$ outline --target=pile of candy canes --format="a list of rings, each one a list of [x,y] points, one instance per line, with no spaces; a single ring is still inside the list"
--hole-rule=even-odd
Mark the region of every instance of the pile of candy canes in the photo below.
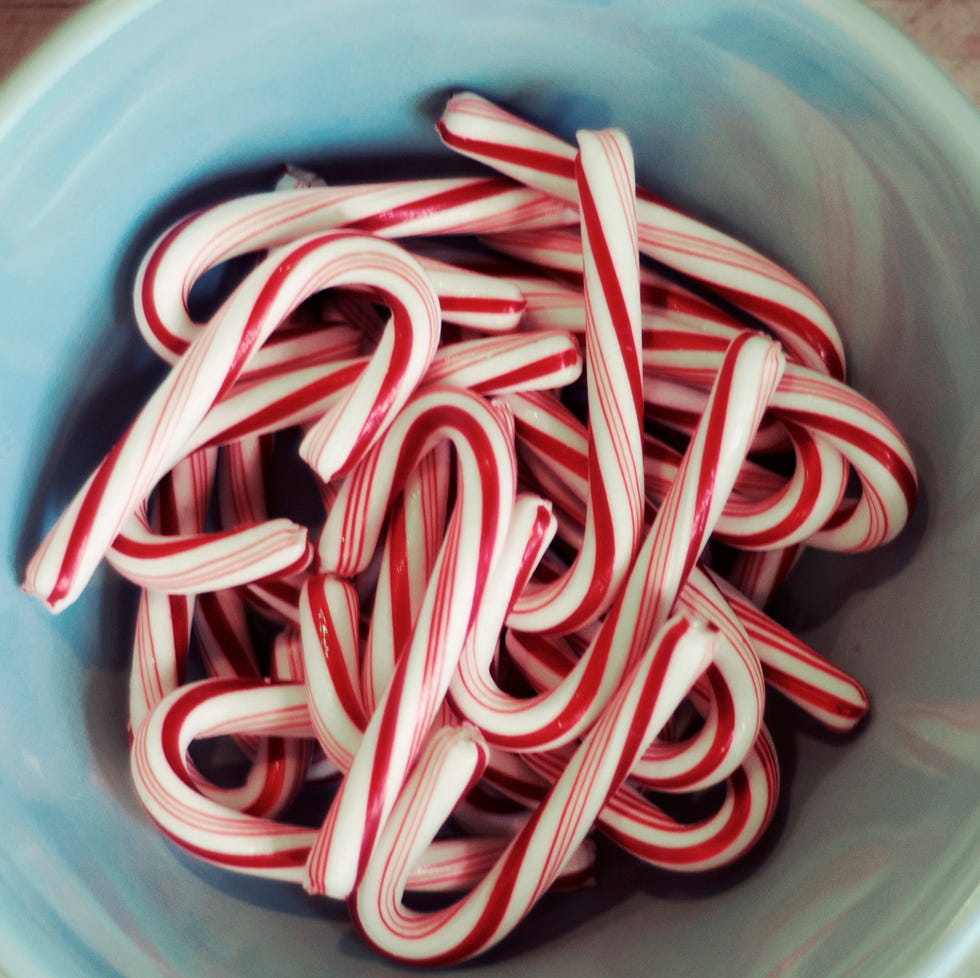
[[[437,129],[447,147],[490,166],[495,175],[338,186],[290,170],[276,188],[194,212],[160,237],[141,264],[135,289],[136,320],[147,342],[172,369],[48,534],[27,570],[25,587],[57,611],[74,601],[102,560],[141,587],[131,687],[132,775],[148,815],[185,850],[228,869],[302,884],[309,892],[346,900],[362,936],[389,958],[438,965],[479,954],[506,935],[549,887],[582,885],[592,877],[596,830],[647,863],[689,873],[736,860],[760,838],[775,809],[779,767],[763,717],[766,682],[834,731],[850,731],[869,707],[861,686],[761,611],[805,546],[857,552],[886,543],[906,524],[917,490],[909,449],[880,411],[844,383],[844,349],[826,311],[802,284],[763,256],[635,187],[631,148],[621,131],[580,132],[574,147],[470,93],[451,98]],[[268,481],[272,439],[293,428],[324,505],[315,531],[272,512]],[[206,271],[245,253],[256,261],[209,321],[197,324],[187,311],[190,291]],[[250,764],[240,786],[220,786],[191,759],[194,741],[231,736]],[[724,784],[721,806],[696,822],[677,821],[652,799]],[[290,823],[283,815],[307,783],[336,780],[319,827]],[[404,904],[407,891],[460,891],[456,900],[424,913]],[[275,625],[272,649],[256,648],[254,615]],[[199,676],[187,681],[189,648]]]

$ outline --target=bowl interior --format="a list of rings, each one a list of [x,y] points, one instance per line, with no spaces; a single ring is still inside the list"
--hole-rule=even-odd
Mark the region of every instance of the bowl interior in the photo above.
[[[283,0],[279,3],[176,1],[98,5],[69,26],[56,46],[11,82],[0,116],[0,311],[4,341],[0,412],[5,570],[0,598],[8,654],[0,704],[0,972],[11,976],[387,975],[399,971],[364,951],[342,908],[277,884],[228,876],[180,855],[147,823],[130,789],[124,719],[133,597],[108,574],[56,619],[18,591],[25,560],[53,519],[161,374],[133,326],[129,289],[141,251],[172,218],[200,203],[268,185],[283,160],[318,167],[332,180],[465,169],[441,148],[432,128],[443,97],[454,88],[476,88],[568,137],[579,127],[622,126],[633,140],[641,183],[775,256],[814,289],[842,327],[854,383],[892,416],[913,447],[923,484],[920,507],[902,539],[861,558],[808,554],[782,604],[786,622],[866,683],[875,715],[859,736],[840,744],[774,705],[786,785],[776,824],[756,857],[728,872],[692,880],[638,868],[613,855],[590,893],[549,897],[511,939],[467,972],[539,974],[810,975],[947,973],[980,939],[976,891],[980,853],[980,671],[975,654],[980,584],[980,335],[973,316],[980,303],[980,121],[923,57],[865,9],[851,4],[513,0],[495,3]]]

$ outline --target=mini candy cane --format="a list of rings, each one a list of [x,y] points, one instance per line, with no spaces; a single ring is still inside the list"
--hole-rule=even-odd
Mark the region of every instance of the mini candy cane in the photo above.
[[[839,335],[825,309],[807,288],[781,268],[742,243],[674,209],[653,195],[641,190],[637,199],[640,251],[707,284],[716,293],[764,322],[782,342],[789,353],[805,364],[839,379],[844,376],[844,354]],[[461,93],[450,99],[436,129],[446,146],[570,203],[576,202],[572,146],[471,93]]]
[[[598,133],[580,133],[575,168],[582,217],[587,305],[586,354],[590,367],[587,377],[590,412],[589,497],[583,545],[569,571],[554,581],[527,589],[517,600],[508,621],[514,627],[530,631],[571,631],[595,619],[609,606],[634,557],[642,528],[643,473],[640,422],[642,407],[639,361],[639,296],[632,155],[622,133],[610,131]]]
[[[330,285],[371,284],[385,294],[393,310],[392,323],[352,391],[314,432],[305,454],[327,475],[368,446],[403,403],[434,355],[439,325],[437,303],[418,265],[396,246],[365,236],[333,234],[314,237],[275,251],[244,281],[190,348],[63,513],[28,566],[23,588],[42,597],[54,611],[62,609],[77,597],[128,516],[132,514],[161,476],[181,457],[185,442],[224,388],[228,387],[251,353],[304,297]]]
[[[154,590],[142,589],[137,613],[130,680],[129,721],[131,732],[137,728],[148,710],[184,681],[194,604],[193,596],[169,594]],[[164,534],[194,533],[203,530],[214,476],[216,454],[212,449],[189,454],[161,480],[157,492],[157,523]]]
[[[191,215],[164,232],[145,257],[137,273],[134,301],[138,325],[147,343],[162,358],[174,364],[200,329],[187,312],[187,301],[195,281],[210,268],[237,255],[277,247],[306,236],[342,228],[353,229],[382,237],[405,237],[428,234],[486,233],[510,228],[575,222],[577,216],[558,200],[506,180],[482,177],[474,178],[425,180],[260,193],[234,199]],[[508,290],[501,298],[507,316],[519,311],[519,296]],[[490,312],[494,304],[483,302],[483,314]]]
[[[195,788],[201,795],[225,807],[254,816],[272,818],[279,816],[293,801],[306,780],[312,756],[313,739],[296,737],[239,736],[235,738],[252,761],[242,783],[232,787],[215,784],[207,778],[188,760],[187,767]],[[273,645],[270,679],[275,682],[302,682],[303,676],[298,637],[294,633],[282,632]]]
[[[745,763],[732,774],[726,785],[725,797],[717,813],[699,822],[683,825],[668,816],[632,787],[624,786],[610,798],[597,820],[602,832],[632,854],[651,864],[683,872],[704,871],[726,865],[739,858],[754,846],[773,817],[779,785],[779,770],[774,746],[768,733],[763,729]]]
[[[319,555],[323,571],[347,576],[366,567],[381,531],[374,516],[382,514],[392,493],[433,445],[449,437],[456,447],[459,476],[456,502],[409,647],[396,663],[393,677],[367,727],[308,859],[306,887],[312,891],[345,898],[352,891],[430,725],[440,707],[466,637],[474,607],[499,556],[513,504],[516,478],[509,417],[474,395],[456,389],[433,387],[418,394],[405,408],[378,445],[346,479],[320,539]],[[329,657],[333,645],[325,645],[322,625],[309,639],[315,645],[307,658]],[[322,608],[323,620],[329,618],[329,607]]]
[[[759,656],[767,682],[812,716],[831,729],[844,733],[852,731],[869,710],[868,695],[858,682],[824,658],[761,611],[748,599],[723,579],[713,576],[719,588],[726,596],[736,614],[745,627]]]
[[[116,537],[107,554],[108,561],[121,575],[141,586],[167,593],[190,594],[236,586],[276,574],[298,572],[304,569],[312,555],[305,528],[287,519],[270,520],[257,525],[234,530],[176,536],[154,535],[144,517],[134,517],[127,522]]]
[[[408,646],[445,531],[450,483],[450,459],[448,443],[442,443],[426,455],[410,475],[390,517],[375,590],[372,616],[361,665],[361,695],[366,713],[373,713],[391,680],[397,655]]]
[[[234,732],[271,736],[312,737],[303,683],[268,685],[261,679],[205,679],[176,689],[146,716],[135,735],[131,762],[133,779],[140,800],[150,816],[167,835],[201,858],[236,871],[298,882],[316,831],[235,810],[202,795],[194,785],[194,776],[188,764],[188,747],[197,738]]]
[[[586,738],[541,805],[479,884],[457,903],[426,915],[405,907],[401,899],[410,868],[486,762],[485,748],[468,728],[433,738],[401,795],[369,861],[361,883],[351,900],[353,918],[366,939],[390,958],[417,965],[440,966],[467,959],[498,942],[521,920],[558,874],[570,854],[582,842],[609,795],[621,785],[634,759],[664,724],[709,660],[712,635],[680,619],[668,622]]]

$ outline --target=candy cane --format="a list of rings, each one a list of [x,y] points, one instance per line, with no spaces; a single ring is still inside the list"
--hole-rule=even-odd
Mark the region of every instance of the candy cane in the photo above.
[[[337,406],[360,375],[368,358],[358,358],[311,366],[303,364],[266,370],[260,379],[239,382],[216,402],[188,443],[192,446],[218,445],[311,422]],[[486,396],[564,386],[578,377],[583,365],[578,343],[566,333],[552,330],[531,334],[478,338],[445,346],[438,351],[424,377],[424,382],[466,386]]]
[[[396,663],[394,674],[366,729],[308,860],[306,886],[308,890],[344,898],[352,891],[430,725],[440,707],[466,637],[472,613],[500,552],[513,504],[516,478],[509,418],[476,396],[454,388],[428,387],[409,402],[378,445],[346,479],[322,533],[318,552],[323,571],[348,576],[365,568],[376,547],[380,529],[380,519],[394,490],[434,444],[447,438],[456,446],[459,474],[457,499],[409,647]],[[310,658],[328,655],[320,632]]]
[[[175,536],[153,534],[144,517],[133,517],[126,523],[107,553],[108,562],[124,577],[141,586],[169,593],[190,594],[232,587],[277,574],[298,572],[305,568],[312,555],[305,528],[287,519],[270,520],[258,525],[235,530]]]
[[[439,544],[444,535],[450,483],[449,443],[442,443],[424,457],[410,475],[389,520],[374,596],[372,617],[361,664],[361,695],[366,714],[373,713],[392,677],[397,656],[408,646],[437,556]]]
[[[880,546],[892,540],[905,525],[915,505],[918,489],[918,480],[910,450],[898,431],[885,415],[865,398],[839,382],[803,368],[797,368],[787,375],[773,399],[773,408],[785,420],[795,422],[830,443],[851,463],[861,482],[861,495],[855,503],[845,505],[826,526],[807,541],[811,545],[827,549],[860,552]]]
[[[131,758],[132,775],[139,799],[152,819],[172,839],[202,859],[235,871],[295,882],[301,879],[305,860],[316,831],[237,811],[203,796],[194,785],[194,777],[188,762],[188,748],[195,739],[235,732],[262,735],[313,737],[302,683],[268,685],[260,679],[206,679],[173,690],[145,719],[136,733]]]
[[[215,784],[199,771],[193,763],[187,761],[187,770],[197,791],[203,796],[223,806],[250,815],[269,818],[276,818],[291,804],[306,780],[312,756],[313,739],[294,737],[239,737],[237,739],[251,762],[241,784],[231,787]],[[298,637],[294,633],[284,632],[277,637],[273,647],[270,677],[275,682],[302,682],[304,677]]]
[[[287,319],[254,354],[239,374],[236,385],[260,380],[271,373],[279,373],[285,370],[328,365],[356,357],[362,354],[366,336],[378,334],[384,325],[379,316],[362,301],[352,301],[342,304],[345,311],[342,320],[332,324],[316,321],[298,326]],[[370,323],[362,323],[356,328],[350,322],[353,316],[350,310],[357,308],[359,318],[367,317]],[[340,300],[335,300],[336,305],[341,306]]]
[[[809,545],[839,551],[863,551],[883,545],[895,537],[905,525],[915,505],[918,488],[917,475],[909,447],[893,424],[868,400],[840,382],[796,364],[789,364],[770,405],[772,416],[784,426],[801,429],[821,450],[820,469],[833,464],[832,456],[821,446],[829,446],[851,465],[861,481],[860,497],[845,497],[828,521],[805,539]],[[644,397],[656,403],[658,412],[675,409],[679,390],[662,380],[644,386]],[[684,387],[690,416],[697,416],[704,401],[703,393]],[[772,546],[789,545],[792,535],[783,541],[776,539],[768,541]],[[802,490],[805,485],[806,462],[804,458]],[[797,434],[796,447],[800,455],[802,445]],[[836,475],[830,480],[830,487],[837,487]],[[816,457],[810,452],[811,468]]]
[[[631,787],[625,785],[611,797],[596,820],[603,833],[627,851],[649,863],[680,872],[698,872],[725,866],[740,858],[755,845],[772,820],[779,788],[779,770],[774,746],[768,733],[763,729],[745,763],[732,774],[726,785],[725,797],[716,813],[699,822],[682,824],[671,818]]]
[[[840,337],[828,314],[810,290],[784,270],[744,244],[676,210],[646,191],[640,191],[636,202],[641,252],[706,284],[722,298],[737,305],[767,325],[782,342],[791,356],[803,363],[838,378],[844,377],[844,354]],[[574,148],[472,93],[461,93],[450,99],[436,129],[446,146],[570,203],[575,203]]]
[[[847,472],[841,454],[821,440],[792,425],[791,439],[799,464],[788,480],[746,459],[738,473],[733,490],[713,531],[716,538],[732,545],[775,548],[806,539],[822,527],[835,512],[843,494]],[[560,500],[566,512],[577,513],[576,500],[587,499],[587,438],[584,426],[555,398],[523,392],[507,397],[507,402],[515,414],[520,456],[551,497]],[[678,474],[683,455],[650,434],[643,435],[646,497],[655,506],[661,503]],[[579,538],[567,533],[569,543]]]
[[[129,722],[131,731],[136,730],[149,709],[184,680],[194,605],[194,597],[142,589],[137,612],[130,677]],[[163,533],[199,532],[204,527],[215,467],[215,451],[202,451],[190,455],[177,464],[160,483],[157,492],[157,523]]]
[[[300,597],[300,623],[311,720],[323,753],[343,771],[348,771],[361,744],[369,715],[365,709],[359,674],[360,655],[358,630],[359,602],[355,588],[344,580],[333,575],[310,577],[305,583]]]
[[[423,914],[405,907],[401,898],[411,867],[485,763],[485,751],[473,731],[451,732],[435,737],[405,787],[369,861],[361,883],[350,902],[352,916],[364,936],[385,955],[415,965],[440,966],[467,959],[497,943],[521,920],[559,873],[567,858],[583,840],[610,794],[620,786],[637,754],[665,723],[710,657],[711,634],[675,619],[665,627],[582,744],[541,805],[477,887],[450,907]]]
[[[278,369],[265,371],[261,378],[239,381],[217,400],[189,440],[189,447],[224,445],[251,437],[309,424],[336,407],[349,395],[368,361],[367,356],[353,359],[342,359],[330,364],[287,366]]]
[[[223,476],[219,483],[219,508],[228,529],[217,533],[153,534],[144,516],[130,519],[110,548],[107,558],[113,567],[130,580],[145,587],[171,593],[195,593],[219,590],[279,574],[289,575],[304,570],[312,555],[306,539],[306,529],[286,519],[268,520],[266,511],[261,458],[256,454],[264,451],[257,442],[237,443],[229,446],[224,455]],[[203,526],[204,513],[199,512],[194,528]]]
[[[27,567],[24,589],[43,598],[53,610],[61,610],[77,597],[121,527],[156,482],[183,454],[184,444],[222,391],[229,386],[249,355],[300,300],[330,285],[369,283],[387,295],[394,314],[374,356],[345,401],[330,415],[305,453],[324,471],[335,469],[368,446],[403,403],[434,355],[438,329],[438,306],[422,272],[408,256],[394,245],[364,236],[329,233],[274,251],[239,287],[166,378],[126,432],[67,507]]]
[[[562,202],[506,180],[484,177],[409,181],[326,188],[310,188],[245,195],[205,209],[182,220],[163,233],[146,254],[137,272],[134,296],[137,323],[148,345],[162,358],[174,364],[199,330],[187,311],[187,301],[194,283],[205,271],[237,255],[281,246],[304,237],[346,227],[382,237],[405,237],[429,234],[487,233],[508,228],[574,222],[577,218]],[[519,311],[513,291],[503,296],[504,313],[511,315]],[[484,304],[483,313],[491,311],[494,303]]]
[[[760,659],[767,682],[812,716],[831,729],[845,733],[852,731],[869,711],[869,698],[860,683],[820,655],[760,610],[748,599],[723,579],[713,577],[747,631]]]
[[[434,840],[415,864],[406,883],[406,889],[416,892],[440,893],[466,891],[479,883],[505,850],[510,841],[510,836]],[[594,880],[595,845],[587,839],[572,853],[552,883],[551,890],[569,891],[587,885]]]
[[[583,360],[577,341],[567,331],[543,330],[538,332],[479,338],[442,346],[425,376],[425,383],[449,383],[465,387],[487,396],[496,396],[517,391],[551,390],[563,387],[577,380],[582,371]]]
[[[576,168],[585,250],[585,278],[588,303],[586,342],[588,396],[590,408],[589,497],[583,545],[569,571],[554,581],[525,589],[508,618],[511,625],[526,630],[573,630],[599,616],[609,606],[634,557],[642,528],[643,473],[640,424],[642,409],[639,363],[639,301],[632,157],[623,134],[609,131],[600,133],[581,133]]]
[[[217,496],[219,520],[222,527],[228,529],[244,524],[262,522],[270,518],[267,496],[267,476],[273,464],[274,443],[272,437],[253,437],[239,439],[228,444],[220,454],[217,487]]]

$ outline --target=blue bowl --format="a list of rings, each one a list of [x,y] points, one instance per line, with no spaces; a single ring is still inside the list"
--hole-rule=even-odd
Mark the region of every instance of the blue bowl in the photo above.
[[[5,651],[0,715],[0,972],[9,978],[390,975],[400,972],[363,949],[340,908],[280,885],[227,876],[178,853],[144,818],[129,784],[124,710],[133,597],[109,575],[100,576],[78,604],[56,618],[18,590],[25,560],[55,516],[160,374],[135,334],[128,289],[141,251],[170,219],[199,203],[265,185],[282,160],[378,176],[383,164],[451,169],[432,129],[435,108],[448,90],[464,86],[510,102],[562,134],[615,122],[631,133],[643,183],[786,263],[820,295],[842,327],[856,385],[883,406],[910,440],[923,480],[922,504],[903,538],[879,552],[859,557],[807,557],[784,603],[789,623],[868,685],[875,715],[859,736],[843,745],[791,724],[782,749],[787,785],[776,826],[749,865],[692,882],[615,863],[589,894],[548,898],[513,938],[465,973],[523,975],[927,975],[974,974],[980,938],[980,509],[980,119],[940,73],[899,34],[858,3],[824,0],[400,1],[129,0],[86,8],[14,75],[0,94],[0,451],[5,565],[0,606]]]

